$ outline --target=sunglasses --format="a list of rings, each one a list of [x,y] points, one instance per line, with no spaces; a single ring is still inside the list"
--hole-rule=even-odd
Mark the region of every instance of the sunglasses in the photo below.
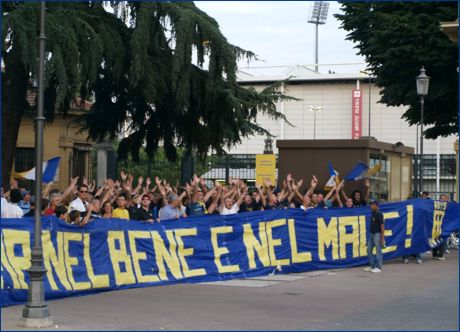
[[[80,193],[88,193],[88,191],[80,191]]]

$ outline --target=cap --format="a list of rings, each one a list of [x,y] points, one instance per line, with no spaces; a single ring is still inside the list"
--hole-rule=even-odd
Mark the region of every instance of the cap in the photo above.
[[[31,194],[30,191],[25,190],[23,191],[22,191],[21,195],[22,193],[22,197],[25,197],[28,193],[30,195]]]
[[[379,206],[380,202],[379,204],[379,201],[374,199],[375,200],[371,200],[369,204],[372,205],[373,204]]]

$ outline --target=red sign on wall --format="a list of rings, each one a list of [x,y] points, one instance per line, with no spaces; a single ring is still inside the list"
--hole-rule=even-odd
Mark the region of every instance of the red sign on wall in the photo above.
[[[352,139],[357,139],[361,137],[362,133],[362,94],[360,90],[352,90]]]

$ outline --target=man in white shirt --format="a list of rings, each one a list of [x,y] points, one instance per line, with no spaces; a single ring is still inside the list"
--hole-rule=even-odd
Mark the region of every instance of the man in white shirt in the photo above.
[[[219,210],[220,215],[226,215],[237,214],[244,197],[243,195],[240,195],[239,199],[235,202],[232,198],[225,198],[223,199],[220,207]]]
[[[88,193],[88,186],[85,184],[83,184],[78,187],[78,191],[77,198],[75,199],[71,202],[69,207],[69,211],[76,210],[80,212],[82,214],[86,213],[86,207],[88,203],[87,201]]]
[[[21,199],[21,194],[19,190],[17,189],[12,189],[10,192],[10,203],[6,202],[5,204],[2,198],[1,214],[1,218],[22,218],[23,216],[23,211],[18,205]]]

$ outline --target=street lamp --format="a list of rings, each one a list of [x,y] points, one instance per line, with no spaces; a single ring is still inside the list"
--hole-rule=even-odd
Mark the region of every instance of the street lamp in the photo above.
[[[316,25],[315,52],[315,71],[318,72],[318,26],[325,24],[327,17],[328,12],[329,4],[328,2],[319,1],[315,1],[313,5],[310,9],[308,16],[308,23],[312,23]]]
[[[316,113],[322,111],[322,107],[320,106],[314,106],[310,105],[308,110],[314,113],[314,139],[316,139]]]
[[[420,132],[420,168],[419,173],[420,171],[419,184],[419,193],[423,191],[423,138],[424,134],[423,130],[424,116],[424,97],[428,94],[429,82],[430,78],[425,73],[426,71],[422,65],[419,76],[416,77],[416,83],[417,93],[420,98],[421,111]]]
[[[367,74],[368,76],[368,95],[369,93],[368,101],[369,105],[368,106],[368,135],[370,138],[371,134],[371,73],[365,70],[364,71],[360,71],[360,73]]]
[[[44,266],[42,242],[41,239],[42,233],[41,214],[42,208],[39,196],[42,190],[43,139],[45,118],[44,115],[44,75],[45,53],[46,40],[45,31],[45,2],[41,1],[40,29],[39,42],[39,61],[38,84],[38,103],[36,120],[35,145],[35,187],[36,201],[34,219],[34,243],[31,252],[31,266],[27,271],[30,277],[30,281],[28,289],[28,300],[23,309],[22,316],[22,326],[35,328],[52,326],[53,322],[44,294],[44,276],[47,270]]]

